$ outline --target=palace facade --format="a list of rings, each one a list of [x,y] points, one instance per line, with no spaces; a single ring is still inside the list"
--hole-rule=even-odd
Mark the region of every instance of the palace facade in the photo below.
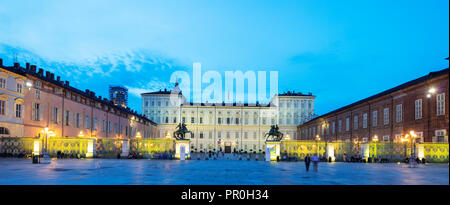
[[[345,141],[367,142],[372,141],[396,141],[400,142],[402,138],[411,131],[415,132],[418,138],[418,142],[448,142],[449,112],[449,68],[429,73],[429,74],[380,93],[320,116],[298,126],[298,135],[300,140],[312,140],[316,139],[324,140],[328,142]]]
[[[198,152],[202,151],[204,152],[217,150],[221,150],[227,152],[231,152],[240,150],[250,152],[260,152],[265,149],[265,140],[264,136],[269,130],[271,125],[279,124],[280,130],[286,138],[297,139],[296,126],[312,118],[314,111],[314,101],[315,97],[311,93],[307,94],[288,92],[277,95],[268,104],[226,103],[193,103],[187,102],[176,84],[173,92],[169,90],[163,90],[147,93],[142,93],[142,110],[144,115],[159,125],[160,136],[172,137],[173,133],[176,129],[177,124],[181,122],[186,123],[188,129],[193,132],[191,137],[188,133],[188,137],[191,141],[191,149]]]
[[[111,138],[120,139],[143,138],[159,138],[159,133],[156,123],[130,109],[115,104],[111,101],[100,96],[96,96],[94,92],[89,90],[82,91],[71,86],[68,81],[62,81],[59,77],[48,71],[44,72],[41,68],[37,70],[35,65],[26,64],[25,69],[16,63],[11,67],[4,66],[0,58],[0,136],[17,137],[41,137],[45,131],[50,131],[55,138],[73,137],[84,138]]]

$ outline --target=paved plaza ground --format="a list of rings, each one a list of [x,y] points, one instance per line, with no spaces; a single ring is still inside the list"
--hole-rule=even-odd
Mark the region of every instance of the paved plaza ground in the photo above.
[[[420,165],[416,168],[410,168],[405,164],[388,163],[380,164],[348,163],[319,163],[318,172],[314,172],[311,165],[310,171],[306,172],[304,162],[275,162],[231,160],[190,160],[186,161],[170,160],[124,159],[53,159],[51,164],[32,164],[30,159],[0,158],[0,185],[67,185],[93,184],[106,185],[128,185],[143,184],[160,185],[164,184],[175,185],[236,185],[256,185],[260,184],[281,185],[393,185],[438,184],[449,185],[449,164],[430,164]]]

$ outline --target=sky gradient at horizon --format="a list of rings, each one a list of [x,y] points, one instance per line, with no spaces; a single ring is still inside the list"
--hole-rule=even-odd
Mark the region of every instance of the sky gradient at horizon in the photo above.
[[[59,75],[81,90],[90,89],[102,96],[108,96],[108,84],[120,84],[129,88],[129,106],[136,110],[141,111],[139,93],[173,87],[168,80],[173,71],[182,70],[192,73],[192,63],[201,62],[203,71],[210,70],[223,71],[275,70],[279,72],[279,91],[299,91],[316,95],[315,112],[320,115],[421,76],[448,67],[449,45],[449,2],[444,0],[428,1],[348,1],[344,3],[335,1],[199,1],[119,1],[115,0],[77,1],[12,1],[0,0],[0,58],[4,58],[4,64],[12,64],[15,57],[22,64],[29,62]]]

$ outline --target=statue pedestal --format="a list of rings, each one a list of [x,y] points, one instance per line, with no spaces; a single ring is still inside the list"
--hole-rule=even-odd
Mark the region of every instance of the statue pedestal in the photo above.
[[[280,150],[281,142],[279,141],[266,141],[266,161],[276,161],[278,156],[279,158],[280,156]]]
[[[175,158],[178,159],[182,160],[189,159],[190,157],[190,140],[175,140]]]

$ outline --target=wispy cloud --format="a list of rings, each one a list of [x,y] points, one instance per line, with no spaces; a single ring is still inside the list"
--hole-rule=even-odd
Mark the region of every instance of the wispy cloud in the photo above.
[[[167,89],[172,89],[173,85],[164,80],[159,80],[161,79],[155,77],[146,84],[138,87],[129,86],[125,86],[128,88],[129,93],[137,97],[140,97],[142,93],[150,92]]]
[[[174,86],[168,83],[172,70],[186,70],[188,66],[181,65],[177,60],[156,55],[149,51],[142,49],[118,52],[119,53],[109,52],[98,56],[94,56],[77,60],[62,60],[45,58],[29,50],[22,48],[0,43],[0,58],[4,59],[4,65],[11,65],[16,61],[22,64],[28,62],[46,70],[53,72],[64,80],[70,80],[72,85],[82,90],[87,89],[95,91],[98,95],[107,96],[107,89],[109,84],[117,84],[125,86],[129,89],[130,97],[130,107],[137,109],[141,107],[140,102],[140,93],[155,91],[162,89],[170,89]]]

